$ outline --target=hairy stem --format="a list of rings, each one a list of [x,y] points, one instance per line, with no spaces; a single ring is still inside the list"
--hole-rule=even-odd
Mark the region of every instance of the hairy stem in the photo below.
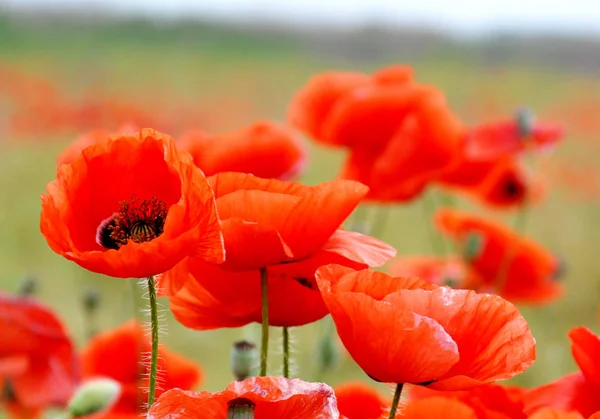
[[[267,371],[268,346],[269,342],[269,322],[268,293],[267,270],[266,268],[261,268],[261,280],[262,302],[262,334],[261,345],[260,376],[267,376]]]
[[[283,327],[283,375],[285,378],[289,378],[289,362],[290,358],[289,339],[289,331],[288,327]]]
[[[403,387],[403,383],[398,383],[396,387],[390,411],[389,419],[393,419],[396,417],[396,413],[398,406]]]
[[[155,396],[157,376],[158,346],[159,342],[157,304],[157,298],[155,285],[153,276],[147,277],[150,307],[151,325],[151,337],[152,341],[151,352],[151,360],[150,375],[148,395],[148,409],[152,406]]]

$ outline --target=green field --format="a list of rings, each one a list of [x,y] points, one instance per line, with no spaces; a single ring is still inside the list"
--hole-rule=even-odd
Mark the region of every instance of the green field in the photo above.
[[[245,37],[235,32],[195,29],[161,30],[139,24],[91,27],[81,24],[51,30],[41,24],[6,25],[0,33],[0,63],[50,81],[70,97],[77,98],[91,85],[101,83],[102,92],[139,103],[164,101],[207,110],[210,130],[232,129],[255,118],[284,119],[287,104],[294,91],[314,73],[329,68],[371,70],[389,63],[402,62],[404,56],[387,56],[365,61],[315,54],[287,40],[265,36]],[[39,278],[39,298],[57,310],[79,345],[85,345],[81,295],[90,286],[101,291],[102,301],[97,320],[102,329],[113,327],[135,315],[131,281],[94,275],[50,251],[39,231],[40,193],[54,176],[56,155],[77,133],[60,133],[44,137],[13,138],[2,132],[2,123],[10,109],[0,97],[0,289],[15,292],[25,275]],[[548,197],[531,211],[527,232],[564,258],[567,268],[565,298],[544,308],[521,307],[538,342],[538,360],[532,368],[512,382],[528,386],[540,385],[575,369],[566,334],[572,326],[585,325],[598,331],[600,298],[600,260],[596,243],[600,242],[598,199],[582,201],[560,185],[548,184]],[[495,67],[462,62],[460,56],[440,49],[412,63],[418,80],[439,85],[447,94],[453,109],[468,122],[480,118],[476,99],[495,99],[508,116],[521,103],[542,110],[565,98],[571,91],[592,81],[589,77],[564,70],[541,69],[533,66],[512,64],[510,58]],[[168,315],[168,333],[162,342],[204,365],[206,390],[221,390],[232,378],[228,369],[229,346],[234,340],[253,335],[253,328],[198,333],[183,328]],[[393,208],[389,226],[381,238],[396,247],[400,255],[432,252],[428,223],[422,202]],[[294,331],[295,375],[308,379],[315,377],[314,350],[320,326],[316,324]],[[311,165],[302,180],[312,184],[335,177],[343,153],[324,149],[308,143]],[[596,150],[576,138],[570,138],[549,159],[554,162],[600,168]],[[348,379],[369,380],[348,357],[323,378],[332,385]],[[279,331],[274,330],[269,370],[274,373],[280,368]],[[458,204],[511,221],[515,214],[493,213],[459,198]],[[232,101],[244,104],[245,113],[236,114],[238,107],[226,105]]]

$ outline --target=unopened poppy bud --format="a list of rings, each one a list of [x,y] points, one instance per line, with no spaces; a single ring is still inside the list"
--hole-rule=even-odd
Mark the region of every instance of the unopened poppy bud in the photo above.
[[[530,109],[522,108],[523,109],[518,109],[515,115],[515,119],[518,127],[520,136],[523,138],[529,137],[533,133],[534,122],[535,118],[533,113]]]
[[[121,385],[117,382],[111,379],[105,378],[101,378],[88,381],[80,386],[75,392],[68,405],[68,412],[73,417],[78,417],[85,416],[104,411],[110,408],[118,398],[121,392]]]
[[[564,276],[566,271],[566,264],[564,258],[563,258],[559,256],[556,257],[557,261],[555,271],[553,272],[552,279],[554,280],[558,280],[563,279]]]
[[[253,419],[254,415],[255,403],[248,399],[244,398],[239,398],[229,401],[228,404],[227,419]]]
[[[253,343],[246,341],[239,341],[234,343],[231,350],[230,363],[231,370],[237,381],[242,381],[246,379],[257,375],[257,368],[259,364],[257,347]]]
[[[464,242],[463,253],[464,258],[468,261],[472,261],[480,255],[483,250],[485,243],[485,237],[481,233],[475,232],[470,232],[466,237]]]
[[[22,296],[29,296],[33,295],[37,292],[38,288],[38,283],[37,278],[27,275],[22,281],[20,285],[18,293]]]
[[[90,312],[94,311],[98,308],[100,301],[100,295],[98,291],[94,288],[88,288],[83,295],[83,304],[85,309]]]

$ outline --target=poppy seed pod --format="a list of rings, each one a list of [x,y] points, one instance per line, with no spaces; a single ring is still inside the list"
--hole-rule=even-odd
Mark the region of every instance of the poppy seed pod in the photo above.
[[[237,381],[242,381],[257,374],[259,362],[258,351],[255,344],[247,341],[238,341],[233,344],[230,357],[230,364],[231,370]]]
[[[121,392],[121,386],[117,381],[106,378],[102,378],[88,381],[78,388],[68,404],[68,412],[73,417],[79,417],[93,414],[107,410],[116,402]]]
[[[239,398],[231,400],[227,404],[228,408],[227,413],[227,419],[254,419],[254,412],[256,404],[250,400],[245,398]]]
[[[533,113],[530,109],[526,108],[521,108],[516,111],[515,118],[517,125],[519,133],[523,139],[529,137],[533,132],[534,125],[535,121],[535,117]]]

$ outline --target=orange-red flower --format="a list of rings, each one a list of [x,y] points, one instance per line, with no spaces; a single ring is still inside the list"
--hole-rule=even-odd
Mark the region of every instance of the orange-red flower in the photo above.
[[[463,130],[457,118],[449,111],[442,93],[433,87],[414,83],[410,67],[394,66],[379,71],[371,76],[342,72],[323,73],[314,77],[293,99],[288,114],[289,122],[318,141],[330,145],[343,146],[349,148],[349,155],[342,171],[342,177],[359,181],[371,187],[367,199],[379,201],[410,200],[419,194],[431,180],[448,170],[457,162],[459,150],[463,144]]]
[[[262,179],[238,173],[226,173],[209,179],[214,186],[225,240],[227,262],[216,267],[196,258],[188,258],[160,277],[159,292],[163,295],[170,295],[171,309],[178,321],[188,327],[201,330],[225,327],[238,327],[248,323],[262,321],[262,305],[260,268],[267,268],[269,296],[269,324],[276,326],[298,326],[321,319],[327,312],[314,278],[315,270],[331,262],[359,269],[383,264],[396,253],[394,249],[376,239],[357,233],[345,231],[337,228],[356,206],[366,191],[365,187],[355,182],[340,180],[311,187],[298,184]]]
[[[61,152],[57,160],[57,165],[66,164],[71,162],[81,155],[81,152],[88,147],[107,140],[111,134],[109,131],[102,129],[97,129],[85,133],[80,136]],[[117,131],[118,134],[134,134],[138,129],[132,124],[123,124]]]
[[[455,256],[442,257],[440,256],[404,256],[394,259],[387,272],[392,276],[397,277],[417,277],[428,283],[438,285],[446,285],[455,288],[468,288],[471,282],[470,275],[468,268],[461,257]]]
[[[555,409],[548,407],[545,408],[541,409],[529,417],[529,419],[586,419],[580,413],[576,412],[567,412]]]
[[[400,416],[401,418],[410,419],[423,419],[442,418],[465,419],[480,419],[472,408],[457,400],[441,397],[434,397],[427,399],[413,401],[408,404]]]
[[[375,389],[362,382],[347,382],[334,388],[339,414],[348,419],[380,419],[390,407],[390,401],[385,398]]]
[[[338,265],[329,265],[318,269],[316,276],[325,303],[331,314],[342,342],[356,362],[372,378],[380,382],[418,384],[441,390],[461,390],[512,377],[525,371],[535,360],[535,342],[525,320],[513,305],[497,296],[436,286],[415,278],[393,278],[382,273],[368,270],[357,271]]]
[[[577,411],[586,417],[600,410],[600,360],[597,355],[600,350],[600,337],[585,327],[577,327],[568,332],[572,343],[571,348],[573,356],[581,371],[577,373],[567,375],[555,381],[532,390],[526,395],[526,408],[529,413],[533,413],[544,407],[550,407],[564,411]]]
[[[336,402],[333,391],[330,387],[322,383],[308,383],[295,378],[291,380],[281,377],[254,377],[241,382],[233,382],[224,391],[215,393],[205,392],[196,393],[173,389],[163,394],[155,403],[149,411],[148,419],[159,419],[166,418],[177,419],[181,418],[210,419],[225,419],[229,417],[239,417],[232,414],[228,417],[228,410],[238,409],[254,411],[254,419],[272,419],[276,418],[297,419],[333,419],[338,417]]]
[[[130,321],[116,328],[102,332],[95,336],[82,351],[81,358],[84,378],[105,377],[111,378],[122,384],[122,392],[120,398],[111,409],[109,413],[128,414],[136,414],[147,401],[146,389],[149,375],[149,365],[144,358],[150,350],[150,342],[143,329],[136,321]],[[158,376],[160,385],[157,391],[157,396],[172,388],[179,388],[189,390],[200,384],[202,373],[200,367],[191,361],[161,346],[159,350]]]
[[[481,280],[480,288],[486,290],[490,289],[508,300],[535,303],[546,303],[556,299],[562,295],[563,287],[557,280],[561,273],[561,264],[557,258],[532,239],[521,236],[502,224],[482,217],[458,211],[442,210],[436,216],[439,228],[454,240],[458,247],[461,248],[468,264]]]
[[[51,248],[57,253],[91,271],[117,277],[148,277],[168,270],[187,256],[194,255],[216,263],[222,262],[224,255],[222,240],[212,191],[202,173],[193,163],[189,155],[178,152],[172,139],[151,129],[144,129],[134,135],[120,135],[85,149],[77,159],[70,163],[59,166],[56,179],[47,185],[47,194],[42,195],[41,230]]]
[[[74,347],[61,322],[49,308],[29,298],[15,297],[0,293],[0,357],[0,404],[19,417],[37,417],[38,410],[54,405],[66,405],[79,380],[77,357]]]
[[[555,124],[537,122],[533,120],[533,116],[523,111],[517,113],[512,120],[505,120],[484,124],[472,128],[467,132],[466,151],[467,155],[478,158],[495,158],[500,156],[511,155],[530,149],[548,149],[553,147],[564,137],[564,130],[562,126]]]
[[[178,146],[191,153],[195,163],[208,176],[223,172],[239,172],[252,174],[258,177],[288,180],[299,176],[306,165],[307,159],[307,154],[300,141],[290,129],[281,125],[268,121],[259,121],[236,131],[218,135],[209,135],[201,131],[189,131],[183,134]]]

